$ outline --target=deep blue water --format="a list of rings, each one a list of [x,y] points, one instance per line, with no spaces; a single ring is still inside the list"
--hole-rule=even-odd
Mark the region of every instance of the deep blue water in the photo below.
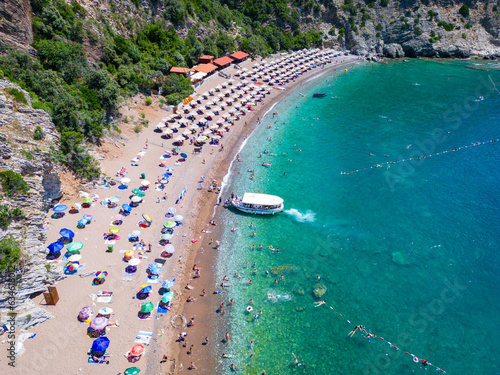
[[[225,319],[231,323],[231,343],[219,345],[219,351],[235,356],[231,359],[220,359],[218,373],[229,372],[229,363],[236,363],[244,374],[259,374],[264,369],[269,374],[409,374],[441,368],[451,374],[500,374],[500,339],[497,331],[500,321],[500,215],[498,211],[500,184],[500,141],[450,151],[455,148],[500,138],[500,98],[488,76],[500,87],[500,72],[468,69],[472,62],[412,61],[360,66],[332,73],[303,86],[274,108],[279,117],[267,116],[253,133],[241,153],[242,161],[233,163],[228,191],[241,195],[246,191],[276,194],[285,199],[286,212],[273,217],[255,217],[226,210],[221,217],[225,227],[218,267],[219,278],[228,274],[232,283],[226,298],[235,298],[234,306],[228,307]],[[356,332],[352,338],[347,335],[355,325],[361,325],[374,335],[369,341],[364,332]],[[424,368],[405,352],[427,360],[432,364]],[[312,92],[327,92],[326,98],[312,98]],[[252,314],[245,312],[250,298],[254,301]],[[312,292],[324,287],[326,291],[320,299]],[[261,309],[263,314],[256,322],[251,316]],[[314,301],[326,300],[326,305],[315,308]],[[292,351],[299,358],[300,366],[294,365]],[[248,169],[255,169],[255,179],[251,179]],[[272,252],[268,246],[279,247],[280,253]],[[423,158],[446,150],[451,152]],[[241,279],[231,277],[236,271]],[[411,161],[397,161],[417,157]]]

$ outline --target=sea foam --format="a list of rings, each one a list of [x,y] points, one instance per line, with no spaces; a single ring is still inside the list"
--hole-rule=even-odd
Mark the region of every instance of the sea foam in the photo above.
[[[308,210],[304,213],[302,213],[296,209],[292,208],[288,210],[283,211],[287,214],[293,217],[296,221],[301,222],[314,222],[316,214],[311,210]]]

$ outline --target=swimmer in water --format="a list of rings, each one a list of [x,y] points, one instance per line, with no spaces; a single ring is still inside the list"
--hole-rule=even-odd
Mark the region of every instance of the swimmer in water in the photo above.
[[[298,360],[294,353],[292,351],[293,358],[294,356],[294,361],[295,365],[299,366],[301,365]]]
[[[320,307],[318,306],[324,305],[326,304],[326,300],[322,300],[324,301],[314,302],[315,306],[316,307]]]

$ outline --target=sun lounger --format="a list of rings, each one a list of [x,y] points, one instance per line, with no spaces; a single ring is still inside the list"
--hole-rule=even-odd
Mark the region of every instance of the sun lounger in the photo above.
[[[139,331],[136,337],[135,342],[138,343],[145,345],[149,345],[149,343],[152,337],[152,332],[143,331]]]

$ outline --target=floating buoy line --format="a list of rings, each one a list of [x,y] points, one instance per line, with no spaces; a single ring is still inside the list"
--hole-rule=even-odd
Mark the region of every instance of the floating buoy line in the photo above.
[[[479,142],[475,142],[469,145],[465,146],[458,147],[451,149],[431,154],[392,161],[385,162],[381,163],[368,167],[347,172],[340,171],[340,175],[345,175],[362,172],[368,170],[376,168],[380,168],[386,166],[386,164],[389,169],[391,164],[396,164],[409,161],[416,160],[424,159],[445,154],[451,152],[459,151],[462,150],[477,146],[484,145],[500,141],[500,137],[495,139],[492,139],[487,141]]]

